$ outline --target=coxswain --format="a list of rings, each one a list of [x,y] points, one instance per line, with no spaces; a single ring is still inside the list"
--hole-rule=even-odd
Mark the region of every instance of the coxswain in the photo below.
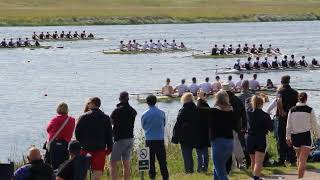
[[[45,36],[46,39],[51,39],[52,37],[48,31]]]
[[[91,32],[88,36],[89,39],[94,39],[94,36]]]
[[[239,43],[238,46],[235,52],[237,55],[241,54],[241,45]]]
[[[41,32],[39,36],[40,41],[41,40],[44,40],[45,38],[45,36],[43,32]]]
[[[318,61],[314,58],[312,60],[312,65],[315,66],[319,66],[319,65]]]
[[[179,47],[181,48],[179,49],[186,49],[186,47],[183,42],[181,42]]]
[[[261,65],[259,60],[261,59],[258,57],[256,57],[256,59],[253,64],[253,68],[256,69],[260,69],[260,67]]]
[[[222,48],[221,48],[219,53],[221,54],[219,55],[224,55],[225,53],[225,45],[223,44]]]
[[[307,67],[308,65],[308,64],[305,59],[305,55],[304,57],[303,55],[301,60],[299,60],[299,65],[303,67]]]
[[[52,36],[53,39],[58,39],[59,37],[58,33],[56,32],[58,31],[55,31]]]
[[[271,67],[274,68],[279,68],[279,64],[277,58],[277,56],[275,56],[272,62]]]
[[[257,53],[257,50],[255,45],[254,43],[252,49],[251,47],[250,53],[255,54]]]
[[[244,48],[243,46],[243,51],[245,52],[249,52],[249,49],[248,44],[245,44]]]
[[[289,62],[289,67],[296,67],[297,64],[294,58],[295,58],[294,55],[291,55],[291,58]]]
[[[63,39],[65,38],[65,34],[63,30],[60,35],[60,38]]]
[[[268,54],[272,54],[272,45],[270,43],[269,46],[266,50],[267,55]]]
[[[270,80],[272,79],[267,79],[266,88],[269,89],[274,89],[275,88],[272,81]]]
[[[151,38],[150,42],[150,46],[149,44],[150,51],[152,49],[156,49],[156,45]]]
[[[171,49],[177,49],[177,46],[175,41],[174,39],[170,45]]]
[[[35,33],[37,32],[33,32],[32,38],[33,40],[37,40],[39,38],[37,34]]]
[[[120,51],[125,51],[125,47],[126,47],[123,42],[121,39],[119,47]]]
[[[288,64],[287,55],[285,55],[283,60],[281,62],[281,66],[285,68],[289,67],[288,66]]]
[[[166,96],[170,96],[171,97],[174,93],[174,89],[173,88],[170,84],[170,80],[168,77],[166,80],[166,84],[163,88],[162,86],[161,94],[162,94]]]
[[[148,50],[150,48],[148,42],[146,40],[142,47],[144,51]]]
[[[228,49],[227,50],[228,54],[231,54],[233,52],[233,48],[232,45],[229,45]]]
[[[71,39],[72,37],[71,32],[70,30],[68,34],[66,34],[66,37],[67,39]]]
[[[35,46],[39,47],[40,45],[39,41],[37,39],[35,42]]]
[[[137,40],[133,40],[132,48],[136,51],[139,51],[139,46],[142,46],[140,44],[135,41]]]
[[[18,38],[16,42],[17,47],[21,47],[22,45],[22,43],[21,38]]]
[[[162,42],[161,44],[160,40],[158,40],[156,45],[158,50],[161,50],[162,48]]]
[[[14,43],[12,37],[8,43],[8,47],[14,47]]]
[[[3,47],[7,47],[7,43],[5,37],[1,43],[2,48]]]
[[[251,59],[253,58],[249,57],[248,58],[246,62],[245,62],[244,66],[246,70],[252,70],[252,66]]]
[[[241,70],[241,66],[240,59],[237,59],[236,63],[234,65],[233,69],[240,71]]]
[[[76,30],[74,34],[73,33],[73,38],[78,38],[79,36],[79,35]]]
[[[169,44],[166,39],[165,39],[162,46],[166,49],[168,48]]]
[[[258,49],[258,53],[263,53],[264,49],[262,44],[260,44]]]
[[[216,43],[212,49],[211,55],[214,55],[212,56],[217,55],[218,55],[218,51],[219,51]]]
[[[270,65],[268,61],[268,57],[265,57],[263,62],[261,64],[262,67],[267,69],[268,67],[269,69]]]
[[[86,38],[86,32],[84,30],[80,35],[81,38],[84,39]]]
[[[127,50],[130,51],[131,51],[133,46],[132,45],[131,40],[129,40],[127,45],[126,46]]]
[[[31,45],[28,38],[26,38],[24,42],[24,46],[26,46],[26,47]]]

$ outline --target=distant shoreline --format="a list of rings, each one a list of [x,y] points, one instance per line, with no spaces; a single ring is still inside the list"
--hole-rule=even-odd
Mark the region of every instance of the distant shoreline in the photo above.
[[[130,25],[153,24],[180,24],[203,23],[225,23],[248,22],[268,22],[291,21],[315,21],[320,20],[320,15],[312,13],[307,14],[293,15],[246,15],[234,17],[222,18],[198,17],[193,17],[189,18],[183,17],[157,16],[130,17],[74,17],[52,18],[35,18],[31,20],[29,19],[21,19],[17,20],[13,19],[0,19],[0,27],[11,26],[66,26],[89,25]]]

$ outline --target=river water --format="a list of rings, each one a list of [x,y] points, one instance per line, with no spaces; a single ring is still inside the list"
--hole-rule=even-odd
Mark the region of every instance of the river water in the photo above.
[[[215,75],[214,71],[203,71],[203,69],[219,67],[229,67],[233,65],[234,59],[193,59],[190,52],[167,54],[115,55],[106,55],[102,53],[102,49],[112,49],[116,48],[120,40],[136,39],[141,43],[151,38],[155,40],[160,39],[183,41],[188,47],[201,50],[209,50],[214,43],[221,44],[268,44],[281,48],[283,53],[294,54],[298,56],[305,55],[308,59],[319,56],[320,50],[320,22],[311,22],[244,23],[196,24],[146,25],[118,26],[100,26],[76,27],[72,26],[60,27],[0,27],[1,38],[7,38],[30,37],[33,31],[39,32],[44,31],[75,31],[73,30],[92,32],[105,40],[97,41],[59,42],[45,43],[52,46],[63,46],[65,49],[31,50],[8,50],[0,49],[0,108],[1,112],[0,125],[0,161],[5,161],[8,157],[20,159],[21,154],[32,144],[39,146],[45,141],[45,127],[50,118],[55,115],[55,108],[59,102],[64,101],[68,103],[71,115],[77,117],[82,113],[86,99],[92,96],[98,96],[102,98],[102,109],[109,115],[116,106],[119,92],[125,90],[131,93],[148,92],[160,88],[167,77],[171,78],[173,85],[177,85],[183,77],[190,83],[192,77],[197,77],[201,83],[208,75],[212,80]],[[305,88],[320,88],[320,71],[311,72],[290,72],[294,87]],[[179,102],[161,103],[157,105],[167,113],[169,128],[174,123],[178,111],[181,106]],[[139,104],[132,96],[131,104],[138,112],[135,128],[136,135],[141,131],[140,120],[141,115],[148,107],[144,104]],[[281,76],[288,73],[268,73],[259,75],[258,79],[263,82],[270,77],[277,85]],[[311,92],[310,104],[318,109],[320,99],[317,92]],[[223,75],[221,80],[226,80],[227,75]],[[250,80],[251,74],[244,77]]]

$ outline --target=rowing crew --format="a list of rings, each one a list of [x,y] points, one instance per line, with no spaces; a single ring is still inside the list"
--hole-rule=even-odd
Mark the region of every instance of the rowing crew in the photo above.
[[[36,40],[34,45],[31,45],[31,44],[28,38],[27,38],[24,40],[23,40],[20,38],[19,38],[15,41],[11,38],[9,42],[7,42],[5,38],[1,41],[0,48],[8,48],[21,47],[36,46],[40,46],[40,43],[37,41]]]
[[[279,62],[277,56],[274,56],[274,58],[271,63],[269,62],[268,57],[265,57],[263,61],[260,61],[260,57],[256,57],[256,58],[252,64],[252,58],[250,57],[248,57],[247,61],[243,64],[241,64],[240,59],[238,59],[233,68],[237,70],[241,70],[243,68],[247,70],[259,69],[261,68],[265,69],[272,68],[281,68],[279,67],[286,68],[291,68],[304,67],[308,67],[308,63],[305,59],[305,56],[302,56],[300,60],[297,62],[294,55],[291,55],[291,59],[289,61],[287,56],[286,54],[281,62]],[[318,66],[320,65],[318,61],[314,58],[313,57],[311,64],[313,66]]]
[[[33,41],[34,40],[38,40],[38,39],[42,40],[53,39],[93,39],[94,37],[95,36],[91,33],[87,36],[85,31],[81,32],[83,33],[78,34],[78,33],[76,30],[72,35],[72,33],[70,30],[69,32],[65,34],[65,33],[63,30],[59,35],[57,31],[56,31],[52,34],[51,35],[48,31],[45,35],[42,31],[38,36],[35,31],[32,36]]]
[[[211,84],[209,78],[210,77],[205,78],[205,82],[198,85],[197,83],[197,79],[194,77],[192,78],[192,82],[189,86],[185,84],[185,79],[181,79],[181,84],[177,86],[174,89],[170,84],[170,79],[168,78],[166,79],[166,83],[164,87],[162,87],[161,94],[163,95],[172,97],[176,93],[180,96],[187,92],[191,92],[194,96],[197,96],[197,94],[200,90],[204,92],[205,94],[209,95],[213,94],[217,92],[222,88],[222,84],[224,83],[228,83],[232,91],[238,92],[241,91],[242,85],[244,81],[244,75],[240,73],[240,79],[236,82],[235,83],[232,79],[232,75],[228,76],[228,80],[224,82],[220,81],[220,77],[218,76],[215,77],[215,82]],[[258,90],[262,89],[260,84],[257,80],[257,74],[254,74],[252,79],[250,80],[249,81],[249,89],[254,90]],[[273,84],[271,80],[272,79],[268,79],[266,84],[265,89],[274,89],[276,88]]]
[[[126,44],[122,41],[120,41],[120,43],[119,47],[120,51],[135,51],[144,50],[142,51],[151,50],[162,50],[163,48],[166,49],[172,49],[174,50],[179,48],[182,49],[186,49],[186,47],[182,41],[180,44],[181,45],[177,45],[175,40],[171,40],[173,41],[170,43],[168,43],[166,39],[162,42],[159,40],[156,42],[155,42],[151,39],[149,42],[149,44],[146,40],[144,44],[140,44],[135,40],[129,40],[127,44]],[[140,47],[142,48],[139,48]]]
[[[269,47],[265,49],[261,43],[257,49],[255,44],[254,43],[252,47],[249,47],[248,44],[245,44],[243,49],[239,43],[237,48],[233,48],[232,43],[227,49],[226,46],[223,44],[221,48],[218,48],[217,44],[216,43],[212,49],[211,55],[216,55],[235,54],[258,54],[265,53],[270,54],[275,53],[279,54],[280,53],[280,49],[278,48],[273,49],[271,44],[269,44]]]

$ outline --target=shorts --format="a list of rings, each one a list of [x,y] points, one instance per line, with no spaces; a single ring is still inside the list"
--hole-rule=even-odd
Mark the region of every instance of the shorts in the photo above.
[[[102,150],[92,151],[81,150],[81,155],[88,155],[90,156],[90,160],[91,168],[93,171],[103,171],[105,166],[106,158],[106,150]]]
[[[248,154],[255,154],[255,152],[258,152],[265,153],[266,151],[267,146],[266,137],[261,136],[257,136],[247,135],[246,140],[246,150]]]
[[[302,147],[302,146],[305,147],[309,147],[311,150],[312,146],[312,142],[311,133],[312,132],[308,131],[303,133],[293,134],[291,136],[292,144],[295,149],[298,149]]]
[[[133,138],[128,138],[130,139],[122,139],[114,142],[113,148],[112,151],[110,161],[124,161],[129,160],[131,159],[131,155],[133,146]]]

